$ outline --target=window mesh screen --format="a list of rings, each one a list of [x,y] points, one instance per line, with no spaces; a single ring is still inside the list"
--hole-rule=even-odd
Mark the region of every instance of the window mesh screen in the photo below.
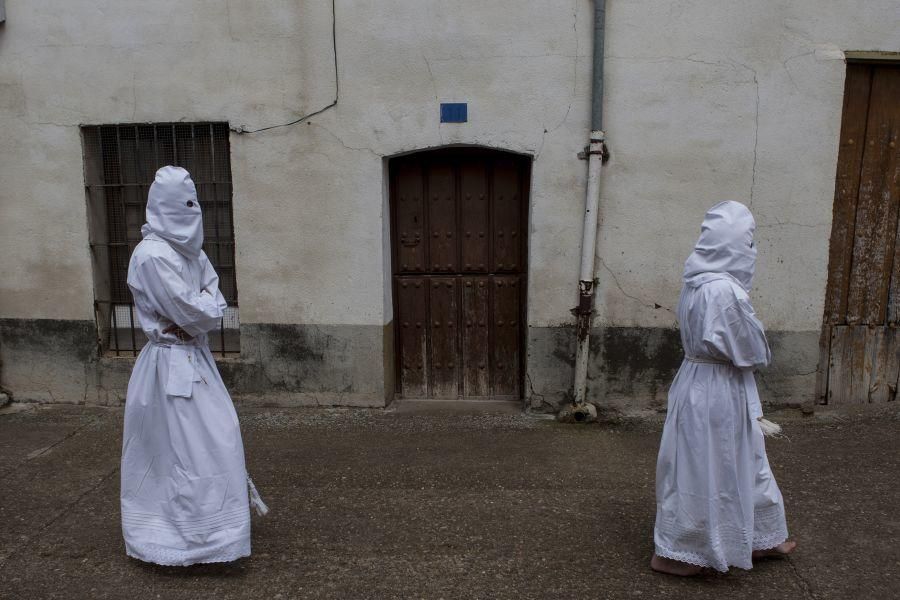
[[[85,165],[85,177],[95,283],[96,309],[102,349],[110,353],[133,355],[147,342],[137,322],[131,295],[126,283],[128,263],[133,250],[142,239],[140,229],[144,222],[147,195],[157,169],[166,165],[182,166],[190,173],[195,183],[203,212],[204,232],[204,249],[220,278],[220,288],[229,306],[217,331],[210,332],[210,348],[222,354],[239,352],[239,336],[238,295],[235,277],[229,132],[227,123],[175,123],[169,124],[113,125],[87,126],[82,128]]]

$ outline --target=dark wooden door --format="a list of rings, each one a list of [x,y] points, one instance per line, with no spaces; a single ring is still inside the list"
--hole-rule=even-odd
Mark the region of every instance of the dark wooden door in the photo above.
[[[527,158],[502,152],[479,149],[456,149],[423,152],[390,161],[393,279],[398,393],[408,398],[520,398],[523,367],[527,215],[530,163]]]
[[[896,399],[900,361],[900,239],[898,232],[900,209],[900,66],[869,64],[849,64],[846,79],[829,262],[829,278],[826,296],[819,383],[820,398],[829,404],[882,402]]]

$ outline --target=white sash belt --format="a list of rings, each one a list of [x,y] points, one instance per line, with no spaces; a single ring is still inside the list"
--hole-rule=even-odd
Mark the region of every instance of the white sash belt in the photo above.
[[[731,366],[732,364],[730,361],[713,359],[714,358],[701,357],[687,356],[687,354],[684,358],[685,361],[701,364],[707,364],[726,365]]]

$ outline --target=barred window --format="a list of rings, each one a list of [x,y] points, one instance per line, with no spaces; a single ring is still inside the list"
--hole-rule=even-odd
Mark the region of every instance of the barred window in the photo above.
[[[129,260],[132,252],[142,238],[140,230],[144,222],[148,191],[158,168],[167,165],[181,166],[190,173],[195,183],[203,213],[205,251],[220,278],[220,288],[229,306],[217,330],[210,332],[210,348],[220,354],[239,353],[239,328],[238,299],[234,263],[234,240],[229,135],[228,123],[170,123],[84,126],[82,131],[88,216],[93,265],[96,311],[101,351],[116,355],[135,355],[147,341],[137,321],[130,291],[126,283]]]

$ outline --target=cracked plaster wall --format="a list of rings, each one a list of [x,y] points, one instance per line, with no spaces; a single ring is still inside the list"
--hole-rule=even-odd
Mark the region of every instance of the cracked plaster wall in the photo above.
[[[377,3],[337,1],[341,96],[337,107],[302,125],[232,138],[238,270],[243,319],[249,322],[352,324],[381,324],[390,320],[390,306],[374,290],[384,290],[383,158],[400,152],[455,143],[489,145],[534,155],[529,323],[542,327],[569,323],[579,252],[585,164],[573,158],[584,142],[589,107],[591,2],[522,3],[511,0],[489,3],[389,0]],[[761,257],[756,296],[758,309],[772,328],[790,330],[817,329],[821,315],[844,68],[836,49],[900,49],[900,34],[888,17],[900,8],[897,0],[880,0],[856,7],[835,3],[824,13],[814,1],[773,3],[767,6],[701,1],[609,3],[605,115],[613,159],[604,173],[599,256],[599,323],[626,326],[671,326],[682,260],[693,241],[704,209],[725,197],[748,202],[758,216]],[[250,129],[283,122],[327,104],[333,98],[329,3],[281,1],[260,4],[246,0],[174,2],[36,0],[10,6],[10,20],[0,33],[0,171],[3,222],[0,240],[0,313],[5,317],[92,318],[79,123],[222,119]],[[471,122],[464,125],[438,124],[438,102],[443,100],[469,101]]]
[[[533,248],[538,266],[569,292],[578,256],[577,240],[559,244],[578,224],[583,195],[584,163],[576,159],[586,127],[590,73],[589,2],[528,6],[513,1],[462,6],[434,1],[353,2],[337,0],[341,99],[337,106],[306,123],[257,134],[231,135],[238,281],[242,323],[381,325],[391,320],[390,303],[383,298],[387,256],[383,242],[384,157],[416,149],[461,143],[499,147],[536,156]],[[79,124],[183,120],[227,120],[234,127],[252,129],[285,122],[329,103],[333,96],[330,3],[282,1],[261,4],[247,1],[153,3],[39,0],[12,6],[9,22],[0,35],[0,123],[9,134],[0,141],[3,219],[0,250],[7,258],[0,266],[0,317],[89,319],[93,316]],[[469,101],[470,124],[439,125],[438,101]]]
[[[613,159],[603,178],[598,276],[600,280],[598,307],[600,323],[618,326],[670,326],[674,321],[681,266],[697,235],[704,210],[719,200],[734,199],[750,205],[758,224],[759,262],[753,298],[756,309],[772,331],[818,331],[822,316],[845,67],[840,50],[900,48],[900,33],[894,25],[900,2],[884,0],[865,4],[798,2],[749,3],[703,1],[610,3],[606,72],[606,119]]]

